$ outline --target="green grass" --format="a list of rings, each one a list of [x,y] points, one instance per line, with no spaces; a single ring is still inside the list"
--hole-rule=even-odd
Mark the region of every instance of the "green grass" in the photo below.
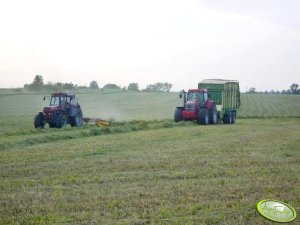
[[[14,140],[11,146],[0,150],[0,224],[272,224],[256,213],[255,206],[259,200],[269,198],[279,199],[293,205],[299,215],[300,205],[300,151],[300,118],[274,118],[272,119],[240,119],[236,125],[197,126],[190,122],[185,126],[173,125],[172,121],[143,121],[119,122],[110,128],[121,129],[124,125],[127,129],[106,134],[84,136],[81,132],[97,132],[94,125],[77,129],[71,128],[60,130],[53,129],[35,130],[24,127],[1,135],[1,141],[10,139]],[[25,145],[17,143],[35,137],[37,140]],[[54,135],[53,140],[39,141]],[[67,139],[61,138],[69,135],[77,138]],[[135,124],[142,129],[131,129]],[[298,218],[292,225],[300,223]]]
[[[93,124],[79,128],[51,129],[47,128],[39,130],[33,129],[33,117],[48,103],[41,100],[46,93],[23,93],[0,90],[0,224],[238,224],[273,224],[256,213],[255,206],[260,199],[272,198],[284,201],[294,206],[299,216],[300,208],[300,151],[300,96],[286,95],[257,95],[241,94],[242,106],[238,112],[239,118],[236,125],[199,126],[192,122],[173,123],[174,108],[182,103],[177,93],[92,92],[81,92],[77,94],[85,116],[109,119],[113,121],[110,127],[97,127]],[[300,223],[298,218],[292,225]]]
[[[107,119],[113,118],[119,121],[124,120],[150,120],[173,119],[175,107],[182,105],[182,100],[178,98],[178,93],[159,93],[113,92],[94,92],[84,92],[76,93],[83,110],[84,116],[89,117],[99,117]],[[300,117],[300,95],[255,94],[241,94],[241,101],[242,105],[238,111],[238,118],[263,118],[286,117]],[[42,99],[44,95],[48,95],[51,93],[14,93],[1,91],[0,94],[0,103],[1,107],[0,112],[0,123],[5,120],[8,120],[15,125],[21,121],[32,121],[37,112],[42,110],[43,107],[49,104],[48,99],[45,103]]]
[[[241,100],[242,104],[240,110],[239,108],[238,114],[240,118],[263,118],[286,117],[300,117],[300,95],[290,95],[268,94],[241,94]]]
[[[29,128],[31,129],[21,128],[17,129],[14,131],[9,131],[3,132],[0,136],[0,151],[10,149],[16,147],[29,146],[34,144],[51,142],[59,140],[63,140],[76,139],[94,136],[121,133],[125,133],[135,131],[155,129],[172,127],[185,126],[196,126],[195,122],[183,122],[175,123],[171,120],[160,120],[162,121],[154,120],[150,121],[138,120],[134,120],[132,121],[123,121],[119,122],[115,121],[111,121],[109,126],[99,127],[95,125],[84,125],[80,127],[67,127],[63,129],[39,129]]]

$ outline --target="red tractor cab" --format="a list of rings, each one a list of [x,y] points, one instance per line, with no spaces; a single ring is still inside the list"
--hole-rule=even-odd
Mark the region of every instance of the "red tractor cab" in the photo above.
[[[195,121],[199,124],[203,124],[206,125],[210,123],[215,125],[218,121],[216,103],[209,99],[208,98],[208,93],[207,89],[191,89],[187,91],[189,92],[182,91],[178,97],[183,98],[183,106],[179,107],[176,107],[176,109],[174,115],[174,122],[178,122],[182,120],[190,120]]]
[[[74,94],[62,93],[51,93],[50,106],[44,107],[43,112],[39,112],[36,116],[34,120],[34,124],[35,128],[44,128],[46,122],[48,123],[50,128],[62,128],[69,124],[72,126],[81,126],[83,121],[83,116],[82,111],[77,99]],[[46,99],[44,96],[44,100]]]

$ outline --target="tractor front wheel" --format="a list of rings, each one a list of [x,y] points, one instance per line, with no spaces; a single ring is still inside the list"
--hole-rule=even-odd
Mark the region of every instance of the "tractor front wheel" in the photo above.
[[[39,113],[35,116],[34,123],[35,128],[44,128],[45,124],[43,117],[43,114],[41,113]]]
[[[198,115],[198,116],[197,120],[198,124],[207,125],[209,122],[209,113],[207,108],[200,108]]]
[[[181,121],[182,119],[182,109],[177,108],[175,111],[174,116],[174,121],[177,122]]]
[[[64,128],[67,124],[67,116],[63,114],[59,114],[56,121],[56,127],[59,128]]]

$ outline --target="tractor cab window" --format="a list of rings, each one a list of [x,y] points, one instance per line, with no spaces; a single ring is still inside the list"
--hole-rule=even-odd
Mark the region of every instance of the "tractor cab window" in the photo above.
[[[60,97],[54,96],[51,97],[50,106],[55,106],[59,105],[59,98]]]
[[[204,97],[204,103],[208,98],[208,93],[203,93]]]
[[[60,102],[60,106],[62,111],[66,111],[67,109],[67,97],[61,97]]]
[[[198,100],[200,104],[201,105],[205,104],[205,98],[204,94],[208,94],[206,93],[201,93],[203,92],[199,93],[198,94]],[[207,99],[207,96],[206,97]]]
[[[187,97],[187,101],[192,100],[197,100],[201,105],[204,104],[207,98],[207,93],[197,92],[191,92],[189,93],[188,93]],[[206,97],[205,99],[205,95],[206,93]]]
[[[189,93],[188,93],[187,97],[187,101],[194,100],[198,100],[198,93],[191,92]]]
[[[70,101],[71,106],[77,106],[78,105],[78,101],[77,98],[75,98],[71,99],[71,103]]]
[[[60,101],[60,105],[66,106],[67,104],[67,97],[61,97]]]

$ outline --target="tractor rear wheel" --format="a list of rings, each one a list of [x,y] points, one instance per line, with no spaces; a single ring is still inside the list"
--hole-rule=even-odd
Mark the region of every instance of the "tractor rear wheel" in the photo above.
[[[174,115],[174,121],[177,122],[181,121],[182,119],[182,109],[176,108]]]
[[[235,124],[236,122],[236,113],[234,112],[232,112],[232,124]]]
[[[81,126],[83,122],[83,119],[82,114],[78,113],[73,117],[71,119],[71,124],[72,128],[74,126]]]
[[[50,128],[54,128],[56,125],[53,123],[49,123],[49,126]]]
[[[210,108],[209,117],[209,123],[212,124],[217,124],[218,120],[217,109],[215,104],[214,103],[211,109]]]
[[[43,117],[43,114],[41,113],[39,113],[35,116],[34,123],[35,128],[44,128],[45,124]]]
[[[232,124],[233,120],[233,116],[231,111],[229,111],[228,114],[225,114],[223,119],[223,123],[226,124]]]
[[[67,124],[67,116],[63,114],[59,114],[56,121],[56,127],[58,128],[62,128],[66,126]]]
[[[198,115],[197,121],[199,125],[200,124],[207,125],[209,122],[209,113],[207,108],[200,108]]]
[[[59,113],[57,112],[53,114],[50,122],[49,123],[49,127],[51,128],[55,128],[57,123],[57,119],[59,115]]]

